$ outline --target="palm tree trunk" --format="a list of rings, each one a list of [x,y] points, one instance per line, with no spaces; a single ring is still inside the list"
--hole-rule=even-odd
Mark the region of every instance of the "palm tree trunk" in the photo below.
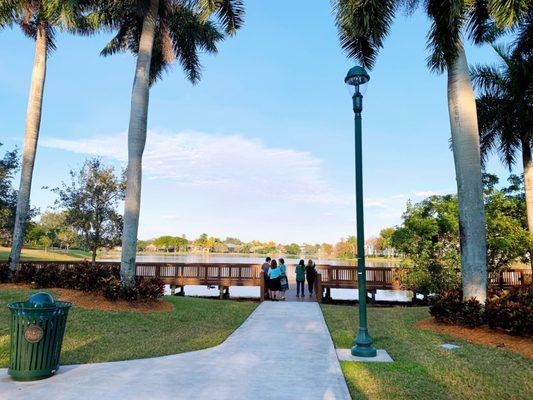
[[[28,215],[30,204],[30,197],[32,178],[41,120],[42,100],[46,74],[47,46],[47,40],[44,26],[39,24],[35,44],[35,54],[27,110],[24,139],[22,159],[22,167],[17,202],[13,239],[10,255],[10,267],[11,271],[16,271],[19,267],[20,257],[23,244],[26,222]]]
[[[146,140],[148,106],[149,102],[149,76],[159,3],[159,0],[151,0],[148,12],[144,18],[140,41],[134,82],[132,92],[129,129],[128,134],[128,157],[127,180],[124,216],[124,224],[122,242],[121,267],[121,279],[124,286],[134,284],[135,270],[136,249],[140,207],[142,171],[142,157]]]
[[[453,151],[455,166],[458,196],[463,295],[464,299],[477,298],[481,303],[485,302],[487,287],[486,246],[486,230],[480,156],[480,149],[475,99],[467,63],[466,55],[460,43],[459,53],[455,61],[448,66],[448,101]]]
[[[533,168],[532,153],[529,141],[522,141],[522,156],[523,160],[524,180],[525,193],[528,228],[530,235],[533,241]],[[533,249],[530,249],[530,259],[531,269],[533,273]]]

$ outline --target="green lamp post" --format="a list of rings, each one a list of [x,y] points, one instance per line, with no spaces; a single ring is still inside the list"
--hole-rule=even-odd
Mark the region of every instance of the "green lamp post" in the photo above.
[[[366,283],[366,275],[364,245],[364,225],[363,192],[362,155],[362,137],[361,118],[363,94],[370,78],[365,69],[359,66],[355,66],[349,70],[345,79],[345,83],[353,90],[353,110],[355,114],[354,120],[355,124],[355,171],[356,205],[357,245],[358,272],[359,318],[359,328],[351,350],[352,355],[360,357],[375,357],[377,353],[376,349],[372,345],[372,340],[368,332],[367,325],[367,317],[366,302],[367,298]]]

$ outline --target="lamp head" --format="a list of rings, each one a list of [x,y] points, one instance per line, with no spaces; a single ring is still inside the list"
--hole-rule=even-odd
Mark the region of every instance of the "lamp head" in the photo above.
[[[346,76],[344,81],[348,86],[353,95],[356,93],[364,94],[366,91],[367,84],[370,79],[370,77],[364,68],[360,66],[353,66],[348,72]]]

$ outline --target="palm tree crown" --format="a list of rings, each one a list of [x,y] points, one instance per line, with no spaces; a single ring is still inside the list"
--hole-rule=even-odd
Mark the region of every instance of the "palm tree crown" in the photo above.
[[[217,53],[216,43],[224,39],[224,33],[232,35],[243,24],[243,5],[241,1],[221,0],[160,0],[157,14],[156,29],[153,47],[150,70],[150,83],[155,82],[171,65],[176,60],[180,63],[190,81],[196,83],[200,78],[201,65],[199,59],[199,52]],[[102,28],[118,32],[106,46],[100,54],[107,56],[120,52],[127,51],[138,54],[143,21],[148,11],[150,1],[127,0],[101,0],[96,2],[95,9],[87,18],[88,23],[96,30]],[[213,14],[216,18],[216,23],[209,19]]]
[[[502,63],[498,65],[477,66],[471,69],[472,78],[479,94],[476,102],[477,106],[482,156],[485,161],[490,151],[497,150],[504,164],[510,169],[515,164],[517,155],[524,145],[530,148],[533,144],[533,58],[529,57],[521,52],[504,46],[493,46]]]
[[[425,11],[432,21],[428,36],[428,48],[432,51],[427,61],[430,68],[442,73],[450,63],[456,58],[461,45],[461,34],[464,33],[476,43],[492,40],[505,29],[523,20],[530,11],[529,1],[525,0],[513,0],[506,2],[475,0],[370,0],[366,1],[354,0],[335,0],[336,22],[342,46],[349,56],[355,58],[365,67],[372,68],[398,11],[403,11],[410,15],[422,2]]]
[[[69,0],[0,0],[0,27],[11,26],[15,24],[19,26],[25,35],[35,40],[41,28],[45,34],[48,53],[56,48],[55,40],[55,36],[57,29],[64,29],[70,31],[75,31],[82,33],[83,28],[79,24],[81,16],[89,9],[91,1]]]

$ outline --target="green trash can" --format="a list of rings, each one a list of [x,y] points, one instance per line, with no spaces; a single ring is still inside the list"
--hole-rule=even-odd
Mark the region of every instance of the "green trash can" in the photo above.
[[[25,302],[16,302],[8,304],[11,314],[10,360],[8,373],[13,379],[26,381],[42,379],[51,376],[58,370],[61,350],[68,312],[73,304],[69,302],[55,301],[51,295],[45,292],[40,292],[30,296]]]

